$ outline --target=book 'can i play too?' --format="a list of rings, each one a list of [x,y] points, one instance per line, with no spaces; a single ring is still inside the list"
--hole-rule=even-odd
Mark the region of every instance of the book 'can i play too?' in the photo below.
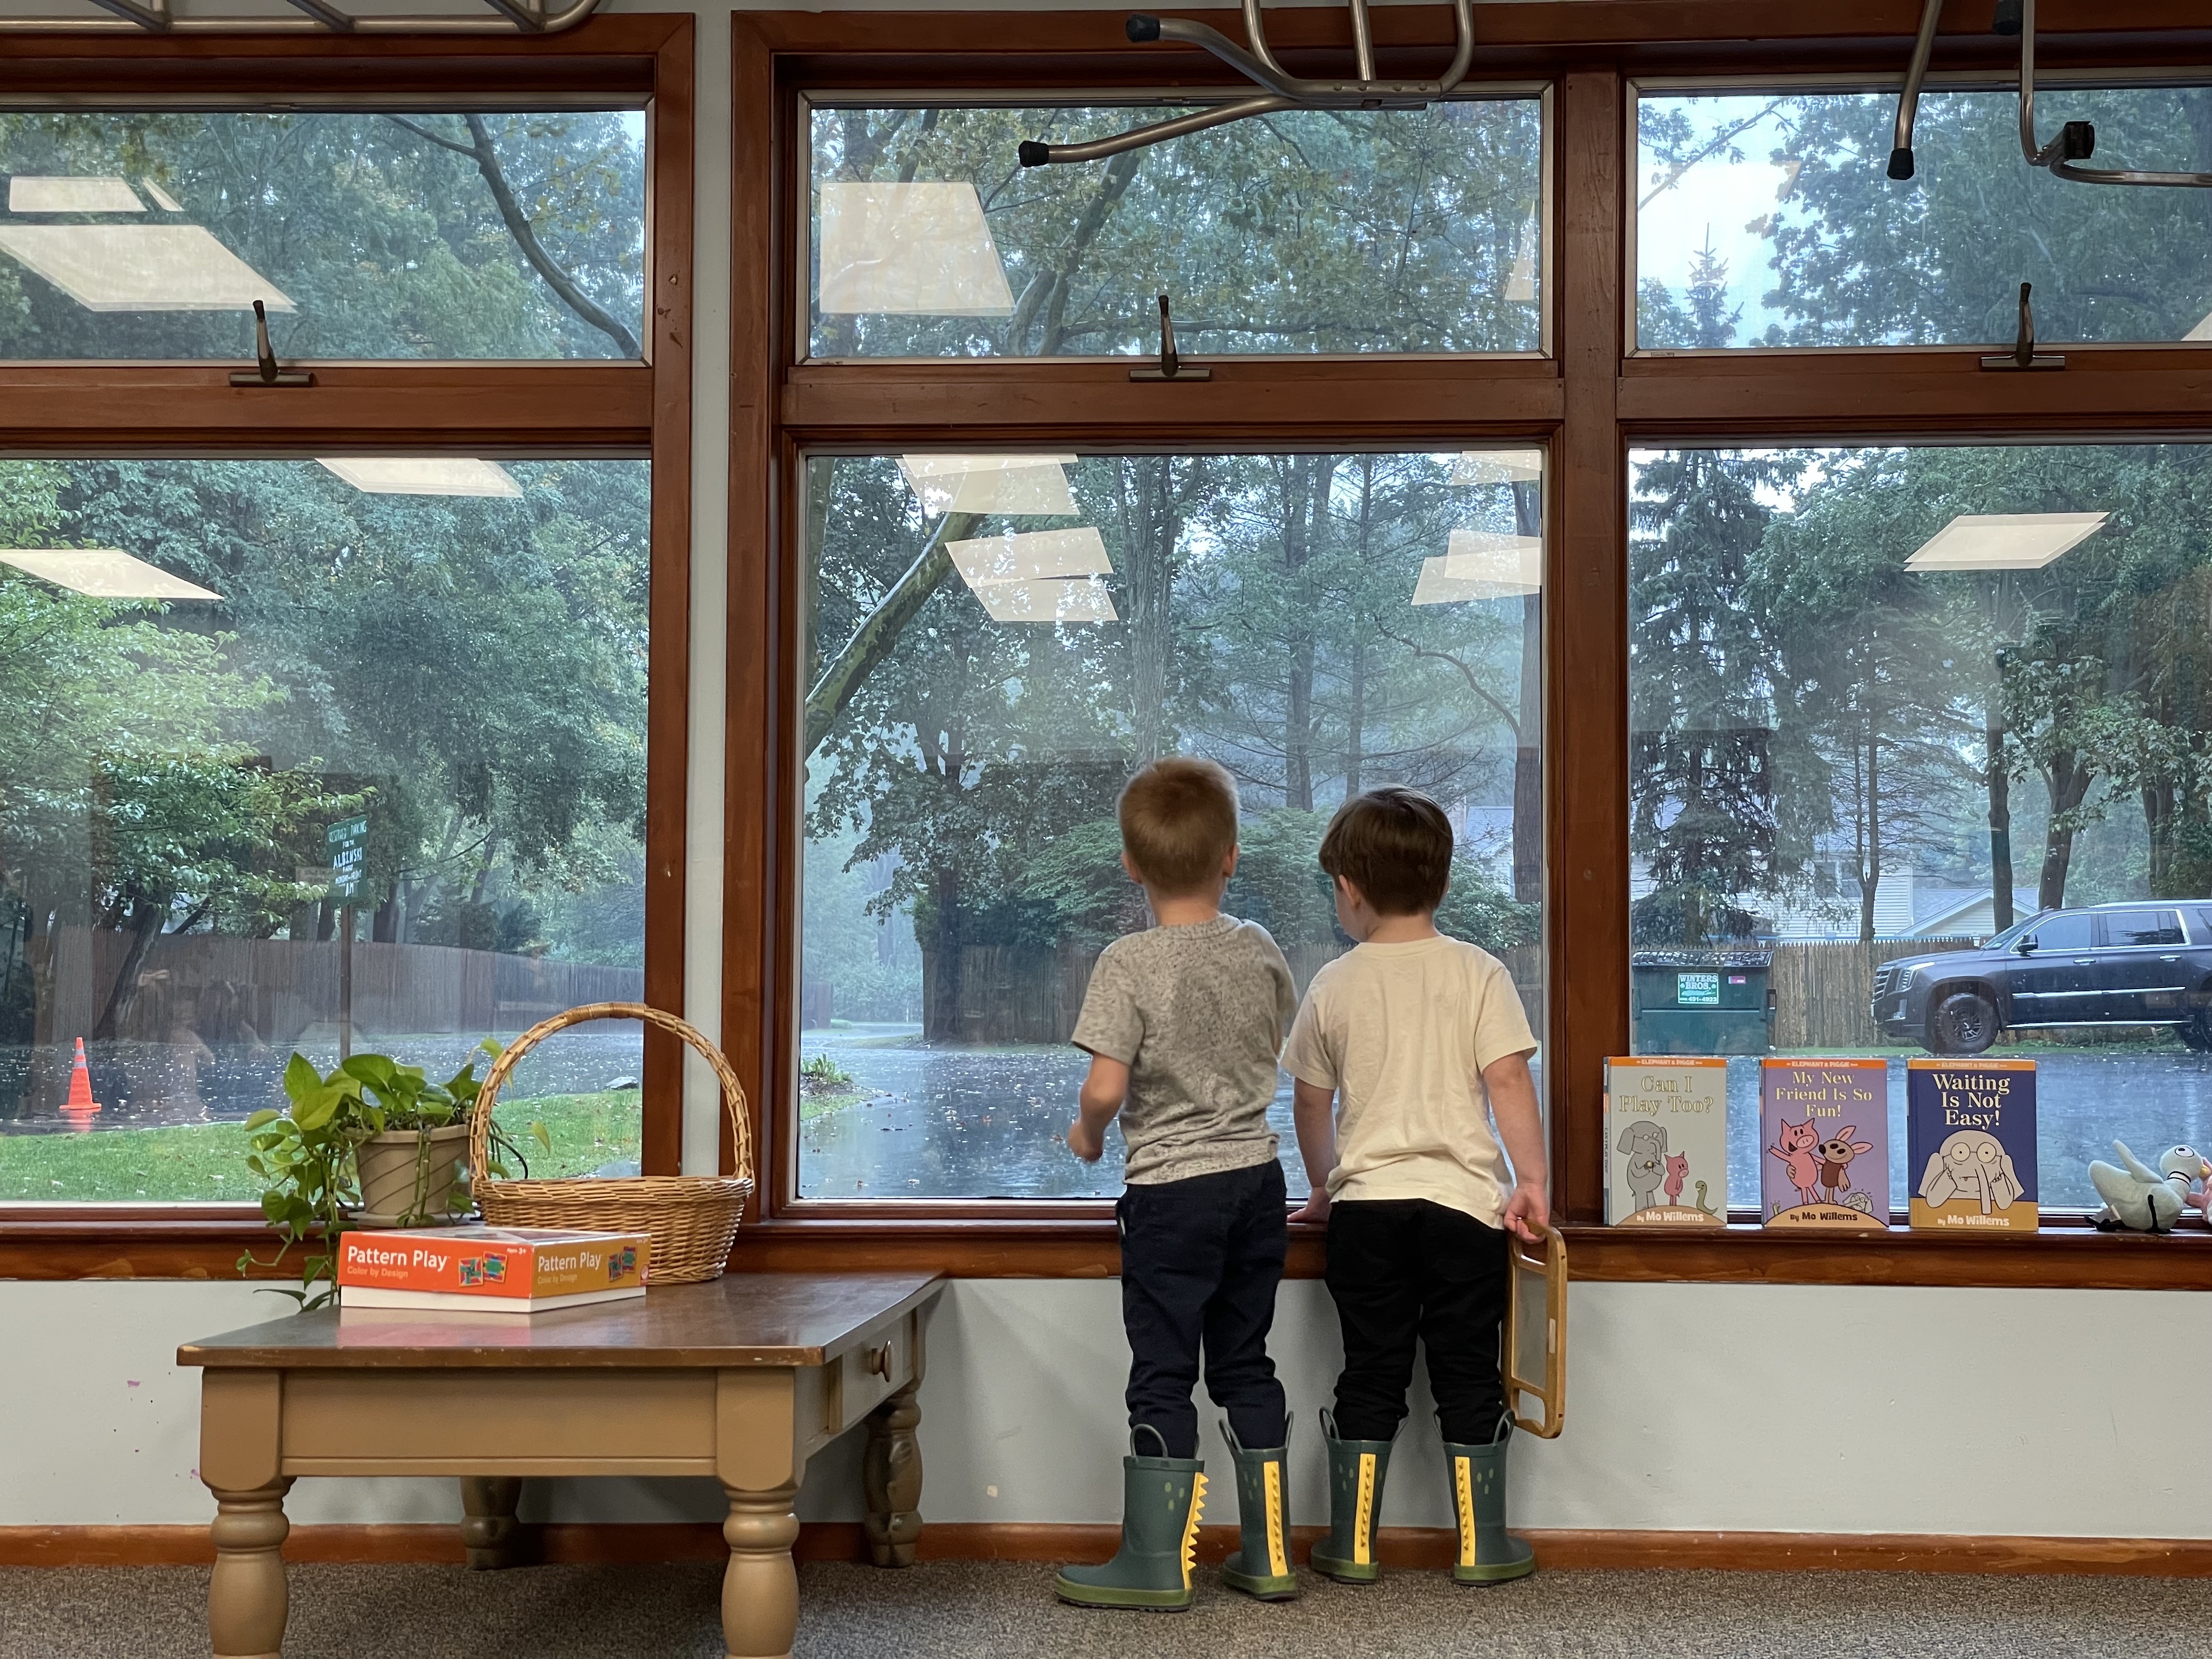
[[[2033,1060],[1912,1060],[1907,1064],[1907,1165],[1910,1224],[1914,1229],[2036,1231],[2039,1218],[2036,1131],[2036,1065]]]
[[[1610,1057],[1606,1062],[1607,1220],[1609,1224],[1724,1226],[1727,1215],[1727,1060],[1718,1056]]]
[[[1766,1059],[1762,1061],[1760,1097],[1761,1198],[1765,1226],[1862,1232],[1887,1230],[1889,1202],[1889,1151],[1887,1062],[1880,1059]]]
[[[479,1312],[528,1313],[643,1296],[650,1243],[647,1234],[477,1226],[412,1230],[356,1230],[342,1235],[336,1272],[341,1308],[464,1309]]]

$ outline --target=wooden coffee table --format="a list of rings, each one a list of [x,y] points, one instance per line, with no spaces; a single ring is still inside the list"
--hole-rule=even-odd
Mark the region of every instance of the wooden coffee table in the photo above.
[[[641,1298],[529,1316],[329,1310],[265,1323],[183,1346],[178,1363],[204,1368],[199,1476],[217,1500],[209,1619],[216,1659],[278,1659],[288,1613],[283,1498],[299,1475],[454,1475],[465,1477],[465,1537],[478,1564],[495,1564],[513,1526],[521,1476],[713,1474],[729,1495],[722,1617],[728,1652],[738,1659],[781,1659],[790,1653],[798,1617],[793,1499],[810,1455],[865,1417],[866,1532],[878,1565],[909,1565],[921,1528],[917,1391],[923,1375],[923,1316],[946,1281],[933,1273],[732,1275],[708,1284],[655,1288]]]

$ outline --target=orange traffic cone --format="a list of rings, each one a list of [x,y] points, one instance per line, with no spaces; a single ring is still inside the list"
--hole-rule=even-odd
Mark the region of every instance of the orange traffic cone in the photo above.
[[[62,1109],[65,1115],[80,1116],[97,1114],[101,1109],[92,1095],[83,1040],[81,1036],[76,1040],[74,1060],[68,1096]]]

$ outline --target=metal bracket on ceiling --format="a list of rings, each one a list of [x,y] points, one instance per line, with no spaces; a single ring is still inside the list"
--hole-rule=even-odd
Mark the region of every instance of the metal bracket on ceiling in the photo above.
[[[1164,293],[1158,296],[1160,331],[1160,345],[1157,367],[1130,369],[1130,380],[1175,380],[1210,381],[1211,368],[1183,363],[1178,353],[1173,331],[1170,296]]]
[[[2039,140],[2035,125],[2035,0],[1997,0],[1991,32],[2020,37],[2019,127],[2021,149],[2029,165],[2047,168],[2053,176],[2084,184],[2163,187],[2212,188],[2212,172],[2170,172],[2086,167],[2075,165],[2094,155],[2096,137],[2092,122],[2068,122],[2048,144]],[[1929,66],[1943,0],[1923,0],[1923,9],[1895,120],[1893,146],[1887,169],[1890,179],[1902,180],[1914,177],[1913,133],[1923,84]]]
[[[1255,83],[1262,93],[1098,139],[1062,145],[1025,140],[1018,149],[1024,167],[1091,161],[1261,114],[1295,108],[1328,109],[1419,108],[1449,94],[1463,79],[1471,63],[1474,41],[1471,0],[1452,0],[1456,41],[1454,57],[1441,77],[1431,81],[1382,80],[1376,74],[1368,0],[1350,0],[1357,79],[1311,79],[1291,76],[1276,59],[1266,39],[1260,0],[1241,0],[1249,51],[1203,22],[1137,14],[1128,16],[1124,29],[1131,42],[1170,41],[1201,47]]]
[[[539,0],[484,0],[491,15],[354,15],[330,0],[288,0],[303,15],[298,17],[178,15],[169,0],[90,0],[111,16],[10,16],[0,19],[0,32],[105,30],[128,25],[152,33],[283,33],[307,30],[350,33],[556,33],[574,27],[595,12],[601,0],[574,0],[558,11]]]
[[[1986,355],[1980,358],[1980,367],[1985,370],[2015,371],[2064,369],[2067,361],[2063,354],[2037,354],[2036,336],[2031,305],[2032,283],[2024,281],[2020,287],[2017,338],[2012,352]]]
[[[234,386],[307,386],[314,384],[312,372],[283,369],[276,358],[267,326],[265,305],[260,299],[252,301],[256,324],[257,366],[255,369],[232,371],[228,382]]]

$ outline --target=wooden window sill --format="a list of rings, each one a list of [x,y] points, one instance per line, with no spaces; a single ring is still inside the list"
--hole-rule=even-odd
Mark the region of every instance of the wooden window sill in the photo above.
[[[1771,1284],[2171,1290],[2212,1289],[2212,1232],[2193,1221],[2166,1237],[2099,1232],[2075,1218],[2055,1218],[2035,1235],[1962,1236],[1893,1230],[1885,1236],[1824,1239],[1775,1232],[1746,1223],[1712,1231],[1566,1227],[1573,1278],[1591,1282]],[[733,1271],[859,1271],[921,1267],[972,1278],[1108,1278],[1118,1273],[1118,1245],[1111,1217],[1000,1213],[958,1216],[844,1216],[747,1222],[730,1259]],[[50,1280],[88,1279],[232,1279],[243,1251],[271,1256],[275,1242],[250,1206],[100,1208],[88,1212],[45,1206],[0,1212],[0,1278]],[[1299,1224],[1292,1228],[1287,1276],[1317,1279],[1323,1267],[1323,1230]],[[297,1272],[294,1257],[281,1268],[254,1271],[253,1279],[289,1279]]]

